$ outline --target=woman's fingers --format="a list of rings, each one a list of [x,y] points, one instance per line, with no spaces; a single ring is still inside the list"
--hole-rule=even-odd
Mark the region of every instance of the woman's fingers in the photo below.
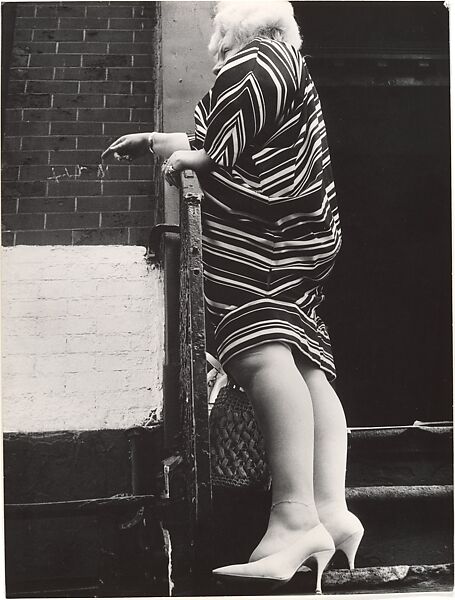
[[[127,144],[126,140],[122,137],[121,137],[110,145],[102,154],[101,157],[102,159],[114,153],[122,154],[126,152],[127,150]],[[123,148],[125,152],[121,153]]]

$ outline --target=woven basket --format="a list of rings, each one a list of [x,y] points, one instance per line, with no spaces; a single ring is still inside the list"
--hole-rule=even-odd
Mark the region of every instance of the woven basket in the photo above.
[[[246,487],[267,490],[270,486],[270,477],[265,456],[264,440],[255,419],[253,408],[246,395],[241,389],[229,382],[219,392],[210,413],[210,432],[212,483],[216,486],[229,487]]]

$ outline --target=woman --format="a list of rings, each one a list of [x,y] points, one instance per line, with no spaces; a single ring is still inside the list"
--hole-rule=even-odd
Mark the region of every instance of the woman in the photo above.
[[[268,580],[274,585],[286,583],[303,564],[317,564],[317,592],[321,591],[321,576],[336,548],[345,551],[351,568],[364,530],[358,518],[348,511],[345,500],[346,424],[343,409],[329,381],[336,376],[328,333],[316,310],[323,298],[321,285],[331,271],[342,240],[325,129],[319,99],[300,50],[301,40],[291,4],[284,0],[268,2],[218,2],[209,49],[215,60],[216,83],[195,109],[196,132],[191,144],[185,134],[145,133],[122,136],[104,152],[129,161],[151,150],[165,159],[164,174],[170,183],[177,183],[176,175],[183,169],[196,170],[203,192],[203,237],[206,304],[214,324],[219,359],[230,376],[246,391],[253,404],[264,437],[272,481],[272,504],[267,531],[246,564],[229,566],[214,570],[215,575],[236,580]]]

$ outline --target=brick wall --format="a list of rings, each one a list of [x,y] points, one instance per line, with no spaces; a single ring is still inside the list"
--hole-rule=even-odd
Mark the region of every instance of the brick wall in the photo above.
[[[76,245],[85,244],[146,244],[155,213],[155,167],[151,155],[133,164],[100,164],[100,152],[119,135],[136,131],[153,130],[156,53],[156,7],[154,2],[70,2],[18,3],[4,129],[2,201],[3,245],[42,244]]]
[[[162,405],[162,368],[164,356],[164,340],[163,290],[161,271],[145,263],[143,248],[118,246],[48,246],[36,247],[19,246],[3,249],[2,338],[2,396],[3,430],[8,431],[40,431],[121,428],[152,423],[159,417]]]

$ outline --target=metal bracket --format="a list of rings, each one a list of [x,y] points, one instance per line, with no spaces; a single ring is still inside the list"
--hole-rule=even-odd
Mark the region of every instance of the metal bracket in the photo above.
[[[150,255],[150,250],[152,250],[156,257],[160,259],[160,249],[162,237],[165,233],[169,233],[180,234],[180,226],[176,224],[161,223],[154,226],[151,230],[149,238],[149,245],[148,252]]]

